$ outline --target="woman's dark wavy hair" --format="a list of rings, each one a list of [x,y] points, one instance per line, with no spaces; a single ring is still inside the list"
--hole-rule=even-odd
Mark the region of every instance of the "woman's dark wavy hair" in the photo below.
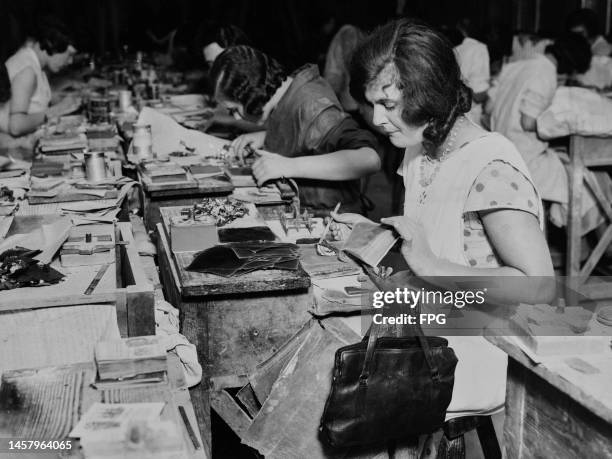
[[[423,23],[406,19],[400,19],[388,23],[375,30],[361,45],[354,54],[351,66],[350,90],[353,97],[360,102],[365,102],[365,91],[387,65],[393,64],[397,73],[396,86],[402,91],[403,105],[402,119],[409,125],[416,126],[428,125],[423,133],[425,149],[430,153],[443,143],[458,116],[469,111],[471,107],[472,92],[462,81],[461,74],[452,46],[446,37]]]
[[[591,46],[585,37],[576,33],[567,33],[557,38],[551,45],[546,46],[545,52],[553,55],[557,61],[557,73],[562,74],[585,73],[589,68],[591,63],[592,55]]]
[[[221,25],[213,25],[208,23],[200,26],[196,38],[197,46],[199,53],[205,47],[215,42],[224,49],[232,46],[245,45],[251,46],[251,41],[243,30],[233,24]]]
[[[281,85],[287,74],[283,67],[274,59],[259,50],[246,46],[229,47],[217,57],[211,70],[211,78],[215,85],[216,90],[228,99],[243,105],[246,113],[252,116],[261,116],[264,106],[270,99]]]
[[[65,52],[73,42],[68,29],[64,23],[59,18],[49,15],[38,18],[30,29],[28,36],[40,43],[40,48],[45,51],[50,55]]]
[[[8,71],[6,65],[2,64],[0,67],[0,103],[4,103],[10,100],[11,96],[11,83],[8,75]]]

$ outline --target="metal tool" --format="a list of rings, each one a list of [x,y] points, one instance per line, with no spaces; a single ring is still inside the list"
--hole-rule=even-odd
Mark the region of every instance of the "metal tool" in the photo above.
[[[84,293],[84,295],[91,295],[108,269],[111,264],[107,262],[107,264],[102,265],[87,288]]]
[[[329,250],[330,245],[325,239],[330,227],[333,220],[332,213],[337,213],[341,205],[339,201],[334,209],[330,214],[329,220],[316,246],[316,250],[319,255],[326,256],[332,256],[337,254],[337,251]],[[325,242],[327,244],[322,244]]]
[[[180,405],[179,404],[178,409],[183,422],[186,428],[193,445],[196,450],[200,450],[201,446],[196,436],[192,426],[186,413],[184,406]]]
[[[278,187],[280,183],[290,185],[295,193],[292,199],[291,210],[289,213],[280,210],[278,213],[281,226],[287,236],[290,229],[294,229],[298,232],[301,228],[305,228],[312,234],[315,225],[313,219],[314,215],[307,210],[301,211],[301,206],[299,196],[299,190],[295,181],[291,179],[281,179],[277,184]]]
[[[287,236],[291,229],[298,231],[302,228],[306,228],[311,234],[314,227],[314,223],[312,219],[314,215],[310,213],[306,210],[301,214],[297,213],[295,208],[292,208],[292,211],[289,215],[283,211],[279,211],[278,213],[280,224]]]

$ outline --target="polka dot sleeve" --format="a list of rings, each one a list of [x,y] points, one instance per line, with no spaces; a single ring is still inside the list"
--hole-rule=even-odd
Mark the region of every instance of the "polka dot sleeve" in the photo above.
[[[538,216],[538,197],[533,185],[521,172],[506,162],[497,160],[488,164],[479,174],[468,195],[464,212],[475,212],[496,209],[511,209],[522,210]]]

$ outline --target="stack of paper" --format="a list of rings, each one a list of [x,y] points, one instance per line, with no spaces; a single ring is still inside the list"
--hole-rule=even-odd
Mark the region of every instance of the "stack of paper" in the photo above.
[[[54,135],[41,138],[39,142],[39,147],[42,152],[46,154],[68,154],[72,152],[81,152],[88,146],[86,136],[82,134],[54,134]]]
[[[174,163],[170,162],[147,162],[142,165],[144,172],[153,183],[173,182],[187,181],[187,175],[185,169]]]
[[[144,336],[115,340],[98,342],[95,348],[95,359],[97,364],[99,383],[110,383],[114,381],[125,383],[135,383],[139,384],[164,380],[167,369],[167,361],[166,350],[157,336]]]

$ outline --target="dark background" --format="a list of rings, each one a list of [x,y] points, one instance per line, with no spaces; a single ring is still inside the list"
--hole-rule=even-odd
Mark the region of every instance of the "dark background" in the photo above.
[[[586,6],[594,9],[600,16],[602,30],[608,32],[611,0],[341,0],[104,0],[94,1],[72,0],[0,0],[0,58],[5,59],[21,45],[28,26],[32,19],[41,14],[52,13],[63,19],[72,31],[79,50],[93,52],[99,56],[108,53],[117,53],[127,45],[130,52],[145,50],[151,46],[144,35],[147,27],[160,33],[178,26],[178,41],[199,58],[195,40],[197,27],[205,22],[222,22],[235,24],[245,30],[255,45],[291,67],[298,66],[306,62],[319,62],[332,36],[341,25],[351,23],[368,29],[398,15],[418,17],[436,25],[453,24],[462,17],[469,17],[476,36],[489,45],[492,59],[499,53],[508,53],[512,32],[519,31],[541,32],[552,37],[563,30],[566,15],[574,9]]]

